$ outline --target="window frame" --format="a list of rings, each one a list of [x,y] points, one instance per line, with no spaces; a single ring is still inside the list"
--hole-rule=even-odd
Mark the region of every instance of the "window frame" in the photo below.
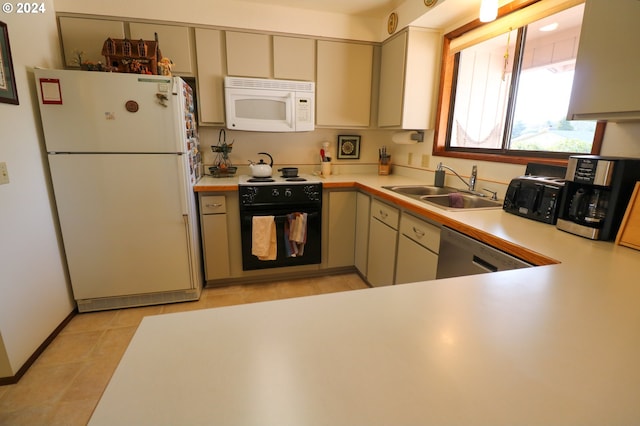
[[[435,156],[452,157],[475,160],[520,164],[525,164],[532,162],[560,165],[567,165],[568,157],[574,153],[562,153],[531,151],[520,151],[512,150],[507,154],[503,150],[470,152],[468,148],[447,147],[447,140],[449,129],[448,119],[452,115],[453,101],[455,94],[453,90],[455,77],[457,55],[450,53],[450,45],[451,41],[474,29],[481,27],[486,24],[476,19],[444,35],[443,40],[442,59],[439,91],[434,134],[434,141],[432,153]],[[497,19],[541,1],[542,0],[516,0],[500,8]],[[591,152],[592,155],[599,155],[601,150],[607,121],[597,121]]]

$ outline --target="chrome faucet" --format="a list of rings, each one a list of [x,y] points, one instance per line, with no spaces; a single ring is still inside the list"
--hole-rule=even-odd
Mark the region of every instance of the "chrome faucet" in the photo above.
[[[468,181],[461,177],[456,171],[449,167],[440,163],[438,165],[438,170],[447,169],[453,173],[456,176],[467,186],[467,190],[474,195],[485,196],[484,194],[475,191],[475,189],[477,178],[477,166],[473,164],[471,175]]]

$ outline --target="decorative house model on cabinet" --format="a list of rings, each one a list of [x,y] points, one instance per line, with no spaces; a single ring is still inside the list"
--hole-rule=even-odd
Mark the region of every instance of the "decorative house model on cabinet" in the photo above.
[[[127,39],[116,39],[108,38],[103,45],[102,54],[106,60],[106,65],[118,72],[144,74],[158,74],[158,62],[162,57],[157,41],[142,40],[134,41]]]

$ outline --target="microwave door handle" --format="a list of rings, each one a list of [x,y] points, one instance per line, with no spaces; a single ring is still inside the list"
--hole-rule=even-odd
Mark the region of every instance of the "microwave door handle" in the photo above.
[[[295,122],[295,118],[296,99],[295,92],[289,92],[287,95],[287,101],[286,106],[287,106],[286,110],[287,114],[286,120],[289,125],[291,129],[295,130],[296,123]]]

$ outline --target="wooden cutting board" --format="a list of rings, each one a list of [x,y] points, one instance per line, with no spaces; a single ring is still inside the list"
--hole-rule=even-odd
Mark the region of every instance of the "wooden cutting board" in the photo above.
[[[635,187],[627,208],[616,239],[616,244],[625,246],[640,250],[640,182],[636,182]]]

